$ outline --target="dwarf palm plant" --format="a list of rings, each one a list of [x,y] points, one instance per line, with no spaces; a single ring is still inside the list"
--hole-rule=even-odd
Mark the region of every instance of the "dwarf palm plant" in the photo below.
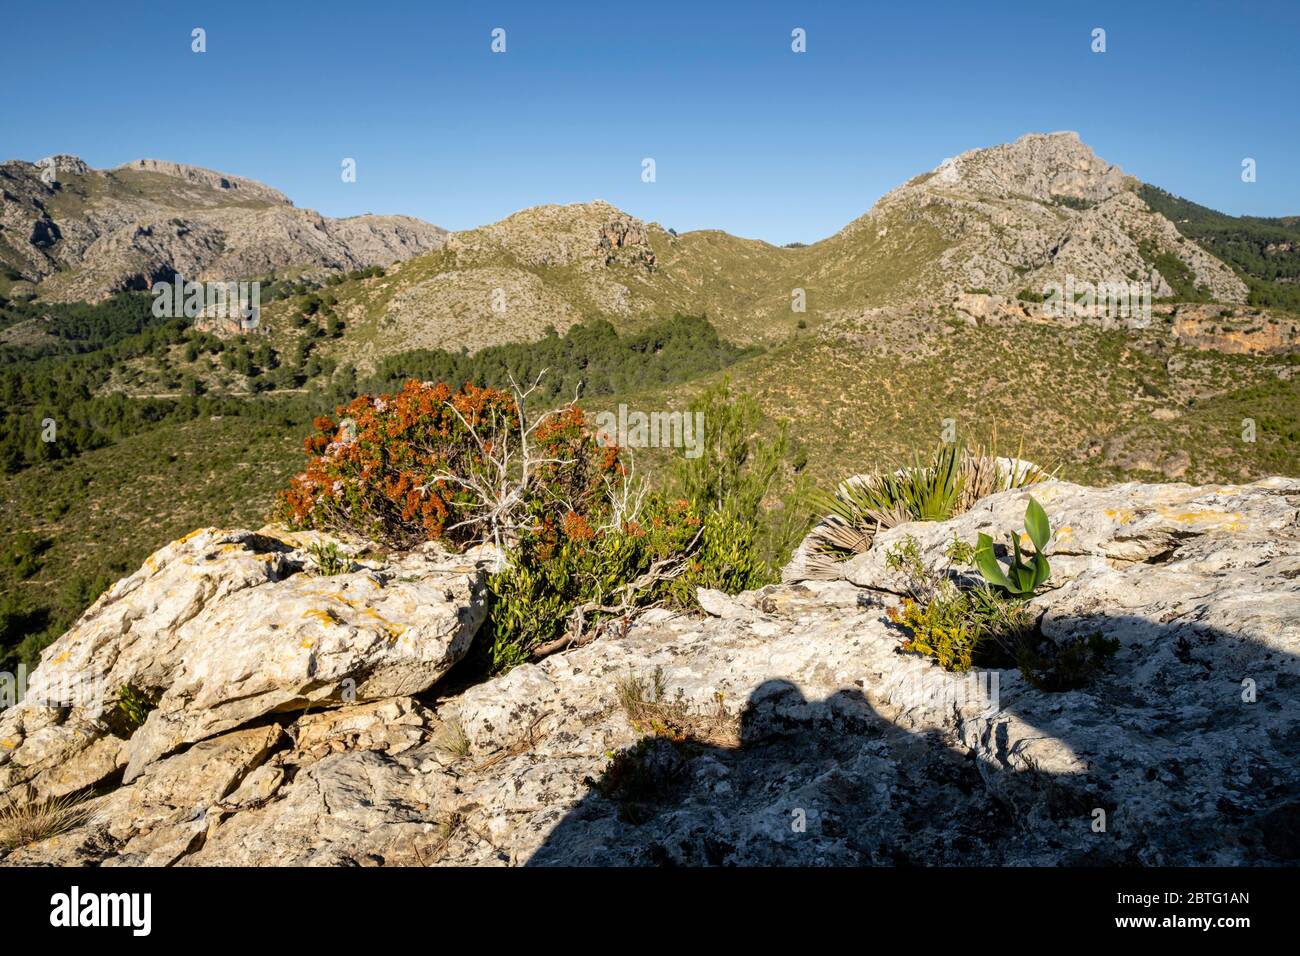
[[[809,577],[836,577],[838,563],[870,548],[878,532],[909,521],[942,521],[968,510],[975,502],[992,493],[1031,484],[1047,479],[1046,471],[1015,458],[1007,466],[993,452],[968,448],[958,443],[943,443],[923,462],[915,458],[912,465],[889,472],[855,476],[842,482],[833,493],[815,492],[810,502],[816,513],[825,516],[811,534],[805,570]]]

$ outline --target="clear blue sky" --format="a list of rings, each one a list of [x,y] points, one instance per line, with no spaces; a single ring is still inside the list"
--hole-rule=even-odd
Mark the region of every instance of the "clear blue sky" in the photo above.
[[[201,165],[264,181],[325,214],[406,213],[452,228],[474,227],[536,203],[607,199],[631,213],[678,229],[717,228],[778,243],[822,239],[862,213],[886,190],[958,152],[1014,139],[1025,132],[1074,129],[1104,158],[1147,181],[1226,212],[1300,215],[1300,117],[1295,70],[1300,48],[1300,2],[1148,3],[804,2],[457,3],[313,0],[309,2],[7,2],[0,18],[0,69],[7,94],[0,116],[0,157],[33,160],[55,152],[74,153],[100,168],[147,156]],[[1239,176],[1243,157],[1257,159],[1258,180],[1246,185]],[[191,53],[190,30],[206,28],[208,52]],[[806,28],[808,53],[791,53],[790,31]],[[357,159],[357,183],[340,182],[342,158]],[[507,53],[490,52],[490,30],[506,29]],[[1092,28],[1107,30],[1107,53],[1090,52]],[[642,158],[657,162],[657,183],[641,182]]]

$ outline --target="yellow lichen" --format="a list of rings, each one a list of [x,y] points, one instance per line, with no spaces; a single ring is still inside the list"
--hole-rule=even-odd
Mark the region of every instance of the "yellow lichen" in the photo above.
[[[1245,526],[1240,512],[1223,512],[1210,510],[1192,511],[1178,511],[1172,508],[1158,508],[1158,513],[1163,517],[1175,522],[1188,524],[1208,524],[1232,531],[1242,530]]]
[[[329,609],[306,609],[301,616],[304,618],[311,618],[330,626],[337,625],[339,622],[336,616]]]
[[[322,598],[326,600],[335,601],[351,608],[357,608],[357,601],[348,598],[340,592],[320,589],[313,589],[306,592],[313,596]]]

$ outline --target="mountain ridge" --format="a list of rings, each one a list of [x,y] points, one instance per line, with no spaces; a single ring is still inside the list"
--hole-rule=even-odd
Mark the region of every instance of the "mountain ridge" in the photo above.
[[[250,278],[296,267],[342,271],[435,256],[406,273],[414,281],[384,297],[386,325],[427,345],[432,323],[450,335],[469,334],[475,347],[536,336],[551,325],[561,330],[590,314],[634,326],[674,310],[717,314],[721,328],[743,340],[762,340],[768,323],[786,332],[796,288],[817,318],[836,319],[880,306],[951,305],[964,293],[977,288],[1010,298],[1074,275],[1096,282],[1150,278],[1155,296],[1189,294],[1227,303],[1245,303],[1250,291],[1229,265],[1180,235],[1174,223],[1144,202],[1143,184],[1095,154],[1074,131],[1028,133],[1011,143],[968,150],[897,186],[834,234],[811,244],[789,248],[712,229],[674,233],[603,201],[532,206],[483,226],[451,232],[399,215],[332,219],[295,207],[285,194],[252,180],[193,165],[143,158],[101,172],[66,154],[45,159],[72,181],[71,195],[31,196],[27,219],[13,208],[23,200],[6,188],[0,197],[0,259],[51,299],[98,298],[121,289],[146,288],[171,270],[198,278]],[[142,210],[123,200],[127,212],[103,219],[90,196],[77,208],[78,180],[96,176],[120,180],[118,193],[142,193],[161,178],[177,190]],[[198,203],[203,211],[176,225],[158,206]],[[40,170],[39,164],[0,164],[0,183]],[[533,310],[516,337],[499,315]],[[262,251],[236,238],[234,255],[223,252],[231,234],[261,237]],[[481,334],[465,326],[502,326],[501,334]],[[380,355],[390,350],[383,335],[372,329]],[[26,249],[13,239],[27,229]]]
[[[252,180],[199,167],[144,158],[106,170],[94,170],[75,156],[55,155],[35,164],[13,159],[0,165],[0,265],[5,268],[5,287],[35,292],[49,301],[97,301],[118,292],[140,290],[178,274],[192,279],[225,281],[271,275],[289,269],[343,271],[383,265],[440,247],[447,230],[410,217],[369,215],[336,220],[296,206],[279,191]]]
[[[987,302],[971,310],[969,292],[994,295],[993,310],[1010,319],[1024,317],[1022,300],[1072,276],[1092,283],[1150,281],[1151,295],[1244,304],[1250,291],[1230,267],[1179,234],[1175,224],[1150,209],[1139,194],[1140,183],[1087,148],[1076,133],[1029,133],[1012,143],[970,150],[897,187],[835,234],[808,246],[781,247],[711,229],[674,233],[603,201],[531,207],[484,226],[453,233],[442,249],[403,263],[384,278],[343,284],[335,290],[348,329],[330,349],[363,367],[406,348],[435,348],[450,340],[469,349],[536,339],[550,327],[562,332],[584,317],[602,317],[631,332],[671,313],[707,314],[722,334],[744,345],[779,340],[806,325],[851,325],[882,308],[903,315],[919,312],[977,321],[990,311]],[[272,308],[270,319],[289,320],[294,302]]]

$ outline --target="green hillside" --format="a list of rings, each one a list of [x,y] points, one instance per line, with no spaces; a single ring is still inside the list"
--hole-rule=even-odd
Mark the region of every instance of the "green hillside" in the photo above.
[[[1154,186],[1143,185],[1139,192],[1151,208],[1172,220],[1181,234],[1193,240],[1237,271],[1250,288],[1250,304],[1300,311],[1300,217],[1233,217],[1174,195]]]

